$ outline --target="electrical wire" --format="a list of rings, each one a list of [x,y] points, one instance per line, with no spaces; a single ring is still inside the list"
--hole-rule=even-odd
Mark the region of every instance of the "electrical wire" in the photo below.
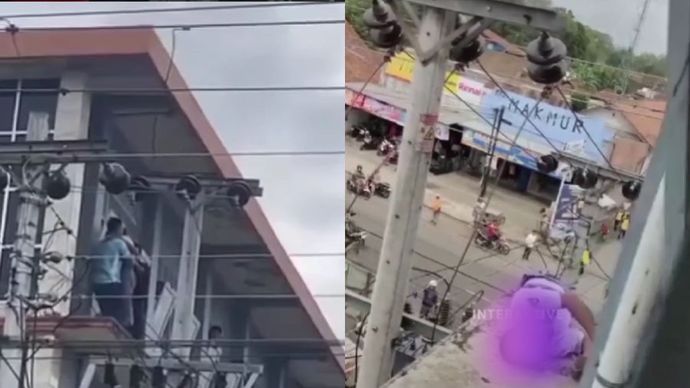
[[[174,29],[178,28],[187,30],[196,29],[231,28],[256,27],[291,26],[335,25],[341,24],[345,24],[345,19],[334,19],[332,20],[309,20],[287,21],[265,22],[211,23],[170,24],[154,25],[156,24],[146,25],[129,25],[91,26],[74,26],[70,27],[58,26],[24,27],[20,28],[20,32],[25,31],[63,31],[114,30],[138,30],[161,29]]]
[[[502,177],[507,163],[503,163],[499,171],[486,199],[486,206],[482,207],[479,213],[478,220],[482,220],[487,209]],[[464,260],[468,252],[471,245],[474,241],[478,234],[478,228],[476,225],[472,233],[465,246],[459,260],[455,267],[455,272],[451,275],[450,284],[452,285],[457,277],[458,271]],[[541,100],[541,98],[524,117],[525,119],[515,135],[510,147],[511,149],[517,142],[526,124],[529,120],[529,116],[536,110]],[[438,323],[438,312],[437,314],[432,331],[430,343],[431,342],[433,345]],[[441,299],[442,300],[446,299],[450,289],[447,289]]]
[[[365,328],[366,322],[370,313],[368,311],[361,322],[361,326],[357,332],[357,336],[355,346],[355,353],[354,357],[355,359],[354,364],[355,362],[354,369],[354,381],[356,385],[358,378],[359,350],[361,338]]]
[[[580,124],[581,129],[582,128],[590,142],[591,142],[597,151],[607,164],[612,170],[617,171],[617,170],[603,152],[593,139],[591,135],[585,126],[583,121],[582,121],[577,113],[572,107],[572,105],[568,102],[567,98],[559,86],[554,87],[559,93],[562,98],[575,118]]]
[[[197,6],[165,8],[130,9],[110,10],[88,11],[75,11],[44,13],[23,13],[0,15],[1,18],[9,19],[30,18],[43,18],[85,16],[127,15],[140,14],[171,13],[199,11],[214,11],[240,9],[271,8],[298,6],[308,6],[327,5],[311,2],[291,2],[287,3],[242,4],[213,6]]]
[[[288,300],[299,299],[299,296],[295,294],[243,294],[230,294],[226,295],[218,294],[199,294],[194,295],[193,299],[211,299],[222,300],[245,299],[253,299],[260,300],[264,299],[279,300]],[[96,298],[105,300],[122,299],[129,299],[134,300],[141,299],[145,299],[149,296],[145,295],[100,295]],[[344,298],[346,294],[311,294],[309,295],[315,298]],[[92,299],[92,295],[88,294],[72,294],[70,298],[88,300]]]
[[[173,66],[177,45],[177,33],[181,29],[172,29],[171,32],[172,37],[171,40],[171,49],[169,58],[163,81],[163,85],[168,88],[169,77],[170,77]],[[155,154],[157,151],[157,135],[158,125],[160,114],[155,114],[153,118],[152,129],[151,152]]]
[[[277,86],[255,87],[236,87],[223,86],[219,87],[192,87],[158,88],[153,87],[141,88],[38,88],[0,88],[0,93],[6,94],[19,92],[51,94],[50,93],[65,95],[72,93],[121,93],[144,94],[164,94],[172,92],[262,92],[325,91],[342,91],[347,88],[344,86]]]
[[[101,157],[115,160],[120,159],[143,158],[157,158],[212,157],[252,157],[283,156],[315,156],[342,155],[346,154],[344,150],[315,150],[311,151],[250,151],[228,152],[216,152],[212,153],[208,152],[188,153],[159,153],[155,154],[146,152],[142,153],[128,153],[106,152],[97,154]],[[51,154],[56,154],[53,152],[46,152],[45,157],[49,160]],[[60,152],[61,155],[70,155],[69,151]],[[80,163],[79,158],[75,158],[75,162]],[[0,144],[0,150],[4,147]]]
[[[355,95],[345,114],[345,120],[346,122],[353,107],[357,104],[358,99],[363,96],[363,92],[371,81],[372,81],[374,77],[381,69],[385,64],[390,62],[391,54],[387,53],[384,57],[382,62],[380,63],[366,80],[359,91]]]

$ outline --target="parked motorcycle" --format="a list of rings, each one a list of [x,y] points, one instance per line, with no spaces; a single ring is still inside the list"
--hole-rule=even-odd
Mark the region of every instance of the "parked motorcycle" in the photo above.
[[[356,137],[356,140],[361,142],[365,140],[364,139],[371,136],[371,134],[369,130],[365,127],[361,127],[361,128]]]
[[[372,194],[371,188],[364,180],[352,178],[347,181],[347,189],[351,192],[363,197],[367,199],[371,198]]]
[[[502,255],[506,255],[510,252],[510,248],[506,241],[502,237],[495,241],[490,241],[483,233],[478,233],[474,240],[475,244],[483,248],[496,251]]]
[[[396,147],[394,143],[387,139],[383,139],[379,145],[377,151],[377,155],[379,156],[383,156],[388,155],[393,151],[397,148]]]
[[[374,188],[374,194],[379,196],[383,198],[387,198],[390,196],[391,192],[390,184],[386,183],[375,183]]]
[[[374,137],[371,133],[367,133],[363,138],[362,142],[363,142],[360,148],[362,150],[376,150],[381,141],[381,139],[377,137]]]
[[[353,125],[350,130],[349,134],[352,138],[356,138],[356,139],[361,137],[361,132],[367,129],[360,125]]]

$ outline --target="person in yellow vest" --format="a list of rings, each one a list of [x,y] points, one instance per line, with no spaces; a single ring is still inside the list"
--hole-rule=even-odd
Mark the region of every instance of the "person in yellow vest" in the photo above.
[[[615,232],[619,231],[620,226],[624,215],[625,213],[623,209],[618,209],[615,215],[614,224],[614,232]]]
[[[437,195],[434,199],[431,205],[432,212],[432,216],[431,223],[435,225],[440,214],[442,209],[442,203],[441,199],[439,195]]]
[[[618,240],[624,238],[629,228],[630,224],[630,214],[626,213],[623,217],[621,222],[620,229],[618,236]]]
[[[587,243],[585,248],[582,254],[581,258],[579,271],[579,275],[583,275],[584,273],[585,267],[589,265],[591,261],[591,251],[589,245],[589,243]]]

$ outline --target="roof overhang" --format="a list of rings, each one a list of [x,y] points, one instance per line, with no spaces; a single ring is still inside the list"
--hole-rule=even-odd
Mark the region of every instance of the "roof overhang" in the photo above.
[[[238,178],[242,175],[231,157],[226,156],[227,150],[193,95],[180,72],[172,62],[170,56],[153,28],[142,26],[141,28],[121,29],[96,28],[71,30],[67,29],[21,31],[16,34],[0,33],[0,60],[9,61],[32,59],[54,59],[76,57],[139,56],[147,56],[161,80],[167,79],[167,88],[177,90],[171,94],[188,120],[202,144],[211,155],[221,174],[226,178]],[[320,336],[326,340],[337,340],[316,302],[276,235],[256,199],[252,199],[245,207],[245,211],[309,316]],[[332,353],[344,375],[345,365],[343,354],[332,347]]]

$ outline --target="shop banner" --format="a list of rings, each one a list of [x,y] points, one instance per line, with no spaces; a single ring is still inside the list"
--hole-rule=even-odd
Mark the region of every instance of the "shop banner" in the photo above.
[[[524,124],[524,128],[520,136],[521,140],[532,142],[544,147],[552,148],[549,142],[562,151],[569,150],[574,150],[581,156],[601,165],[607,165],[604,159],[597,150],[597,146],[608,158],[615,132],[607,127],[603,120],[587,117],[580,115],[581,121],[578,121],[570,110],[553,106],[543,102],[539,103],[537,109],[533,109],[537,101],[528,97],[508,92],[508,97],[499,90],[487,91],[487,93],[481,101],[481,112],[488,118],[492,118],[498,108],[505,107],[504,118],[509,124],[504,122],[501,127],[501,132],[513,137]],[[528,122],[525,123],[524,115],[530,113],[530,120],[538,129]],[[585,130],[592,137],[591,141]],[[517,104],[512,104],[511,100]],[[544,138],[548,138],[548,143]]]
[[[351,90],[346,90],[346,104],[365,111],[381,118],[403,125],[405,118],[405,110],[399,108],[394,106],[377,100],[363,94],[358,95],[357,93]]]
[[[444,88],[444,93],[449,93],[448,88],[458,95],[464,100],[478,108],[485,93],[484,83],[467,78],[455,73],[449,76],[450,72],[445,73],[446,83],[446,88]],[[401,52],[392,57],[384,72],[388,75],[407,82],[412,82],[413,74],[415,65],[415,61],[410,55]]]
[[[554,238],[561,238],[565,237],[567,233],[573,231],[579,226],[579,222],[581,215],[578,206],[578,202],[584,194],[584,190],[578,186],[573,184],[568,184],[562,183],[559,191],[552,217],[551,226],[551,236]]]

